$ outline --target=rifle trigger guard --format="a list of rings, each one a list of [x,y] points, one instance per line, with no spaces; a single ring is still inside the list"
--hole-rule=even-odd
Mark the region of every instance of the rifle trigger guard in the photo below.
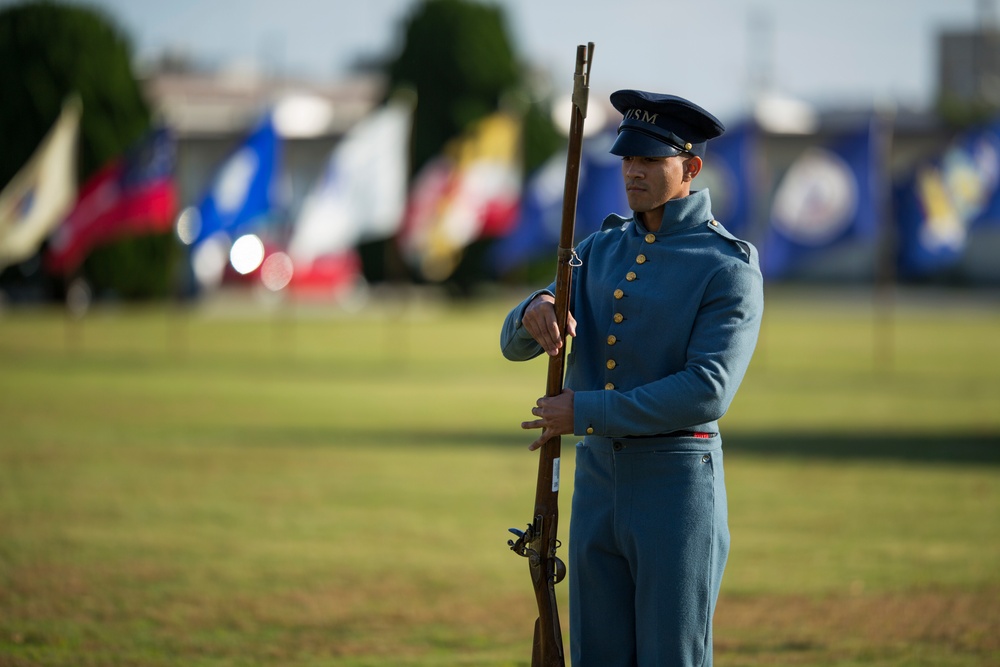
[[[562,560],[555,556],[554,561],[554,583],[559,583],[565,578],[567,571],[566,565]]]

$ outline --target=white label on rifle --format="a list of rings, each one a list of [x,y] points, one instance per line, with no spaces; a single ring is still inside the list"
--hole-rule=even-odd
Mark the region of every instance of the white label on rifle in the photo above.
[[[559,492],[560,463],[560,458],[554,458],[553,461],[552,488],[552,492]]]

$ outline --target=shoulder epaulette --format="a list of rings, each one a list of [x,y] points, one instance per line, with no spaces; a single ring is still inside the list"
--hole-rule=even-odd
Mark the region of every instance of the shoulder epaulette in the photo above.
[[[708,227],[721,236],[738,246],[748,262],[751,258],[752,254],[752,249],[749,243],[736,237],[724,227],[724,225],[718,221],[713,219],[708,222]]]
[[[624,230],[626,226],[631,220],[631,218],[625,218],[617,214],[613,213],[607,216],[604,220],[601,227],[601,231],[606,231],[614,229],[620,229]]]

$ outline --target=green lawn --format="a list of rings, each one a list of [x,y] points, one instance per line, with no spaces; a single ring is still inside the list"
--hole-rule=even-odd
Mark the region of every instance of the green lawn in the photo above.
[[[518,425],[544,387],[545,362],[507,363],[497,349],[500,321],[519,296],[459,305],[424,299],[387,298],[352,312],[314,305],[256,306],[249,301],[194,308],[102,308],[78,322],[50,310],[0,310],[0,665],[346,666],[529,665],[534,606],[526,562],[507,551],[507,528],[529,520],[537,461]],[[733,549],[716,618],[716,664],[741,667],[778,665],[963,667],[1000,664],[1000,301],[993,295],[899,293],[889,314],[876,312],[870,293],[770,289],[758,355],[724,424]],[[573,465],[572,439],[564,438],[562,532],[568,527]]]

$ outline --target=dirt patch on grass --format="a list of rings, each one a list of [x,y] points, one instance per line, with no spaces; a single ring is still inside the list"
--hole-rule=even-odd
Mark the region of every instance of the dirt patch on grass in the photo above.
[[[996,619],[1000,618],[1000,589],[975,591],[956,591],[952,590],[832,596],[818,598],[789,596],[733,596],[720,599],[715,619],[715,645],[720,661],[728,665],[760,664],[791,665],[819,664],[818,658],[854,660],[861,664],[885,664],[884,660],[923,657],[932,661],[910,664],[933,664],[935,653],[956,658],[946,664],[986,664],[982,662],[962,662],[960,655],[974,660],[1000,655],[1000,635],[997,631]]]
[[[0,667],[36,664],[77,665],[79,655],[95,656],[96,661],[116,655],[117,664],[171,665],[202,661],[262,660],[269,664],[304,664],[316,660],[352,661],[363,656],[369,665],[434,664],[438,657],[447,656],[449,664],[506,665],[529,650],[535,608],[528,586],[486,594],[489,586],[480,581],[455,581],[390,572],[333,574],[309,584],[298,582],[290,586],[208,586],[187,581],[181,569],[134,564],[113,569],[33,565],[8,571],[0,598]],[[715,620],[716,662],[727,667],[802,666],[854,666],[969,667],[1000,663],[1000,637],[995,620],[1000,617],[1000,587],[972,591],[952,589],[817,596],[723,596]],[[569,608],[560,609],[565,624]]]

